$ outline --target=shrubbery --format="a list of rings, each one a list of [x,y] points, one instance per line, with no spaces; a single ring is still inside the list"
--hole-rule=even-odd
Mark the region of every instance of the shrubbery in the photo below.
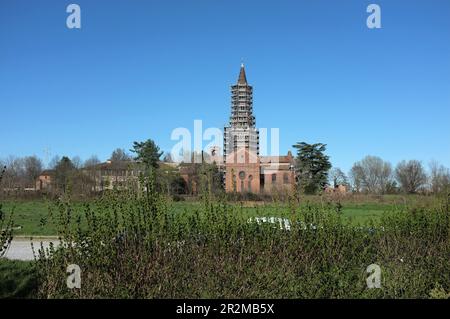
[[[0,259],[0,298],[32,298],[36,296],[37,291],[37,281],[35,269],[32,262],[16,261],[12,261],[4,259]]]
[[[245,298],[423,298],[444,296],[450,289],[450,218],[445,206],[425,209],[401,210],[388,214],[376,225],[371,223],[357,227],[346,222],[339,216],[339,209],[332,205],[291,205],[284,214],[290,221],[290,230],[281,229],[274,223],[250,223],[239,207],[208,198],[199,208],[187,213],[173,213],[170,202],[163,196],[154,192],[151,183],[145,191],[112,191],[90,204],[86,204],[82,214],[72,208],[70,200],[62,199],[51,214],[58,223],[62,244],[59,249],[38,250],[40,258],[36,263],[39,281],[38,296],[47,298]],[[69,290],[66,285],[66,267],[70,264],[78,264],[82,271],[82,288]],[[374,263],[381,267],[382,289],[368,289],[366,283],[366,267]],[[262,216],[271,216],[262,206],[257,212]]]
[[[12,240],[12,232],[13,220],[12,218],[13,214],[11,213],[9,217],[10,218],[6,217],[6,215],[2,209],[3,207],[1,201],[0,204],[0,258],[4,255]],[[0,171],[0,187],[5,171],[6,167]]]

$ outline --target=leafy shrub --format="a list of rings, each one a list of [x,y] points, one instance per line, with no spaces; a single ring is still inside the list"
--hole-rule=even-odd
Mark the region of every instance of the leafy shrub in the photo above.
[[[0,298],[33,298],[36,294],[37,280],[34,266],[31,262],[17,261],[12,261],[4,259],[0,259]]]
[[[61,199],[51,213],[58,225],[61,242],[60,248],[39,249],[36,264],[39,281],[39,296],[46,298],[310,298],[427,298],[438,284],[445,292],[450,290],[450,266],[448,260],[450,253],[450,214],[442,207],[431,209],[401,210],[387,214],[380,224],[369,223],[358,228],[340,218],[339,209],[331,205],[311,204],[284,208],[283,215],[291,221],[290,232],[268,223],[249,223],[241,208],[223,201],[205,200],[203,204],[183,213],[175,213],[167,199],[155,191],[150,182],[142,191],[110,191],[94,202],[85,204],[83,212],[74,209],[69,199]],[[366,267],[374,263],[380,265],[382,272],[382,289],[368,289],[366,283]],[[70,290],[66,285],[66,266],[76,263],[81,268],[82,288]],[[263,207],[258,209],[259,214],[268,216]]]
[[[12,212],[8,218],[6,214],[2,209],[2,204],[0,201],[0,258],[5,254],[7,249],[12,241],[13,214]],[[2,179],[5,173],[6,167],[3,167],[2,171],[0,173],[0,187],[1,185]]]

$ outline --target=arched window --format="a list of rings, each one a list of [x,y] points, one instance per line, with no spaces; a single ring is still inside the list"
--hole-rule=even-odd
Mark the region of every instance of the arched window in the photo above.
[[[251,185],[253,177],[254,176],[250,175],[248,177],[248,192],[249,192],[253,191],[251,189]]]

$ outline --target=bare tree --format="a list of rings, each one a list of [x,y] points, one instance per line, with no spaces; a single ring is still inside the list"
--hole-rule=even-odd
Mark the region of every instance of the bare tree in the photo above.
[[[96,155],[93,155],[87,159],[84,164],[84,167],[87,168],[95,165],[100,164],[100,160],[99,159]]]
[[[55,169],[55,168],[59,163],[61,160],[60,156],[56,155],[51,159],[51,160],[48,165],[48,168],[51,169]]]
[[[131,160],[131,156],[123,149],[117,148],[112,152],[110,160],[113,162],[126,161],[127,161]]]
[[[392,183],[392,167],[390,163],[384,161],[380,158],[375,156],[366,156],[364,159],[354,164],[351,170],[351,175],[354,187],[361,191],[372,193],[385,193],[387,189]]]
[[[4,181],[5,188],[7,188],[11,190],[16,189],[23,189],[26,184],[26,178],[25,167],[23,158],[18,158],[14,156],[9,156],[4,162],[5,167],[6,165],[6,170],[3,177]]]
[[[334,188],[335,188],[340,185],[348,186],[349,185],[347,176],[346,175],[340,168],[336,167],[332,169],[331,170],[329,174],[330,182]]]
[[[33,187],[36,191],[36,180],[42,171],[43,166],[42,162],[43,161],[36,156],[34,154],[33,156],[29,156],[24,159],[24,163],[26,176],[27,180],[30,185],[33,185]]]
[[[363,191],[363,174],[362,169],[360,166],[354,165],[350,171],[349,174],[350,182],[352,186],[354,192],[355,192],[359,193]]]
[[[431,191],[435,194],[438,194],[450,190],[450,170],[437,162],[438,161],[433,161],[429,164],[430,170],[430,175],[429,182]]]
[[[83,164],[83,163],[82,159],[78,156],[73,156],[75,157],[72,157],[71,161],[73,165],[76,169],[78,169],[82,168]]]
[[[84,166],[84,171],[88,178],[86,179],[86,183],[88,187],[90,192],[95,192],[97,189],[97,184],[100,179],[101,181],[100,170],[97,165],[101,163],[99,159],[96,155],[93,155],[85,161]]]
[[[395,170],[395,177],[401,188],[404,192],[411,193],[415,193],[419,191],[423,187],[424,187],[427,181],[427,177],[424,169],[421,162],[416,160],[411,160],[407,162],[405,161],[399,162]]]

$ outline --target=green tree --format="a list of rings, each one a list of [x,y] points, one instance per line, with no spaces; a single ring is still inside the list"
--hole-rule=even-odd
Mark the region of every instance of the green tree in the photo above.
[[[213,198],[213,196],[217,196],[223,192],[223,177],[217,166],[215,162],[209,163],[205,162],[201,164],[193,164],[195,165],[199,165],[199,183],[198,183],[200,190],[200,196],[203,198],[207,198],[208,200]]]
[[[297,149],[296,166],[297,181],[300,191],[307,194],[312,194],[316,193],[326,185],[328,180],[328,172],[331,168],[331,164],[329,160],[329,156],[325,155],[326,145],[321,143],[311,144],[301,142],[292,146]]]
[[[73,176],[76,170],[76,169],[74,165],[70,159],[66,156],[65,156],[61,158],[61,159],[56,165],[54,169],[55,171],[55,183],[56,188],[64,193],[68,190],[69,182]]]
[[[146,169],[157,169],[159,166],[158,162],[160,157],[163,153],[153,140],[149,139],[143,142],[134,142],[131,151],[136,154],[134,159],[141,162],[145,164]]]
[[[172,196],[182,194],[185,192],[187,186],[184,180],[181,176],[179,171],[177,167],[174,167],[166,163],[162,163],[156,172],[156,184],[158,191],[165,193]]]

